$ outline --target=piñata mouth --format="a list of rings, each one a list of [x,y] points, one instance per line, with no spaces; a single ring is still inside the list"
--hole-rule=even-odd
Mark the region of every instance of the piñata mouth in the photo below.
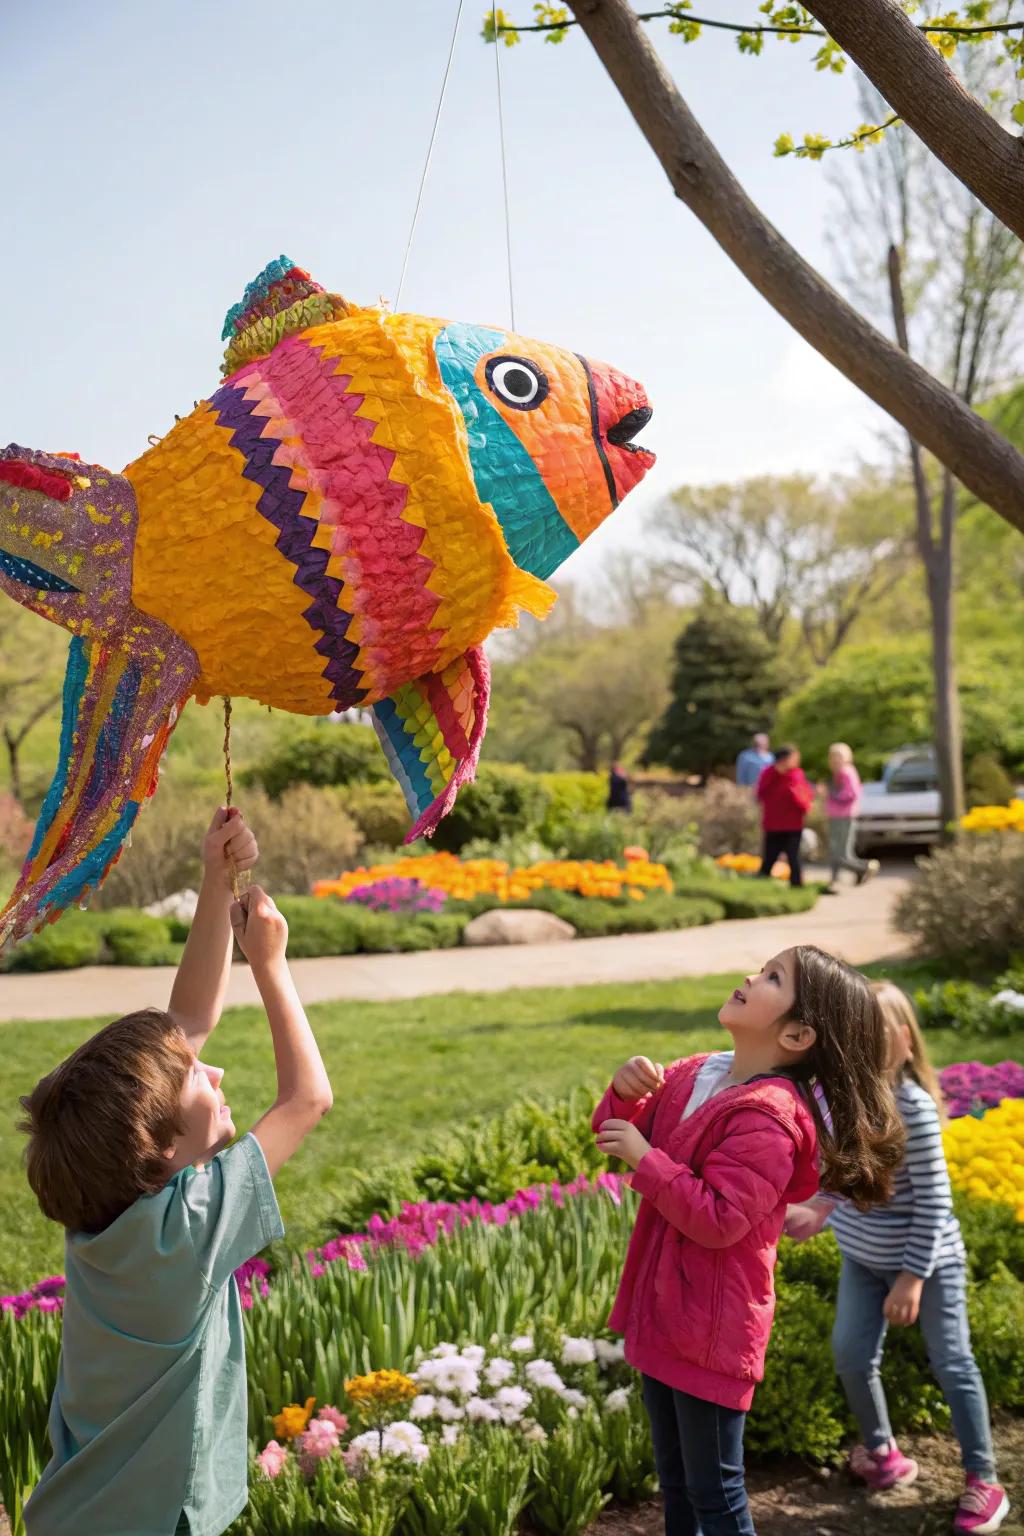
[[[608,443],[634,453],[648,455],[653,461],[654,455],[650,450],[633,442],[633,438],[648,424],[653,414],[652,408],[646,405],[631,410],[605,432]]]
[[[60,593],[75,593],[81,590],[57,575],[44,569],[23,557],[13,555],[0,548],[0,576],[6,576],[35,591],[46,591]]]

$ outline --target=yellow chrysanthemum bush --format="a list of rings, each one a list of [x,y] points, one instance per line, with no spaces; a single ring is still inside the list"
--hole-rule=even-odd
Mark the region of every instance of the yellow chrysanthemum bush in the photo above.
[[[403,858],[346,872],[339,879],[318,881],[313,887],[314,896],[347,899],[353,891],[388,880],[418,880],[424,887],[442,891],[455,900],[470,901],[479,896],[491,896],[501,903],[527,900],[533,892],[544,889],[563,891],[586,897],[611,898],[660,891],[671,895],[674,885],[665,865],[651,862],[643,849],[635,848],[622,864],[611,861],[550,859],[518,869],[501,860],[482,858],[464,860],[453,854],[441,852],[414,858]]]
[[[1014,1210],[1019,1221],[1024,1222],[1024,1099],[1006,1099],[979,1118],[967,1116],[951,1121],[944,1134],[945,1148],[952,1181],[955,1187],[974,1199],[1001,1202]]]
[[[1014,799],[1007,805],[992,805],[978,806],[969,811],[960,821],[960,826],[964,831],[973,833],[1012,832],[1024,833],[1024,799]]]

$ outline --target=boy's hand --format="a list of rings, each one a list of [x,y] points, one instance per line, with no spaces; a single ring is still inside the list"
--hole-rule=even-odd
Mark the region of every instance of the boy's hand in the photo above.
[[[622,1100],[638,1100],[661,1087],[664,1082],[664,1067],[660,1064],[655,1064],[643,1056],[635,1056],[628,1061],[616,1072],[612,1085],[614,1093]]]
[[[253,868],[257,861],[259,852],[255,835],[245,823],[243,813],[236,807],[219,807],[215,813],[204,839],[203,848],[204,875],[231,891],[231,865],[237,873]]]
[[[899,1275],[887,1295],[883,1304],[883,1314],[889,1323],[896,1326],[910,1326],[917,1320],[924,1283],[923,1279],[907,1271],[903,1271]]]
[[[650,1144],[636,1128],[627,1121],[619,1119],[610,1119],[603,1122],[596,1136],[597,1147],[607,1156],[619,1158],[635,1169],[646,1154],[651,1148]]]
[[[254,885],[231,906],[231,925],[236,941],[248,960],[253,970],[270,968],[285,959],[288,934],[287,922],[271,898],[262,888]]]

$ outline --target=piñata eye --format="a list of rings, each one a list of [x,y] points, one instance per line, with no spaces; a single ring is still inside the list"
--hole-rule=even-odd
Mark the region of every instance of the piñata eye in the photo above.
[[[524,358],[513,356],[502,356],[491,359],[486,365],[485,374],[488,386],[495,395],[507,405],[520,410],[532,410],[539,406],[548,395],[549,387],[547,377],[535,364]]]

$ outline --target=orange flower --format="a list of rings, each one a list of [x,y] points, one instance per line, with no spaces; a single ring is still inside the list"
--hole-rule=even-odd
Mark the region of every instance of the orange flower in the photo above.
[[[303,1406],[293,1403],[286,1406],[272,1420],[276,1436],[282,1440],[294,1440],[306,1430],[316,1399],[310,1396]]]

